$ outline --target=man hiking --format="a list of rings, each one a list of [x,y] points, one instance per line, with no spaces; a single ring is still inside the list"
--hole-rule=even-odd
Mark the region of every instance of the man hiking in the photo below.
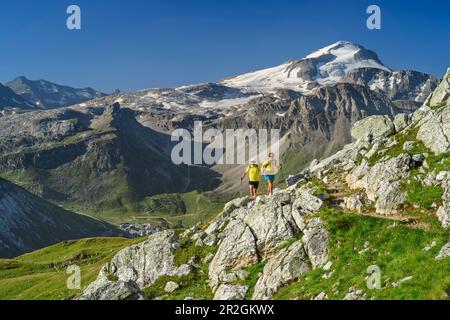
[[[274,183],[276,175],[278,172],[278,166],[277,162],[274,158],[274,154],[272,152],[268,154],[268,159],[263,163],[262,168],[263,173],[265,182],[269,183],[268,184],[268,196],[272,196],[273,195]]]
[[[249,178],[250,192],[250,196],[254,198],[256,198],[259,187],[259,184],[261,172],[261,168],[257,163],[255,159],[250,160],[250,164],[247,168],[244,173],[241,177],[241,182],[243,181],[247,174],[248,174]]]

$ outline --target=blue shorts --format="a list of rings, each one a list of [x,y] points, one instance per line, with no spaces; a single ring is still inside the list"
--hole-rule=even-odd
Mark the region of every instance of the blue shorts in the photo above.
[[[275,178],[275,175],[265,175],[264,178],[265,181],[267,182],[271,181],[269,182],[274,182]]]

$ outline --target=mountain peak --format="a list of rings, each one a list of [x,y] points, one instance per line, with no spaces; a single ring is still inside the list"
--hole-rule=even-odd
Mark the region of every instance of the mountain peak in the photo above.
[[[315,51],[310,54],[303,59],[290,61],[276,67],[245,74],[232,78],[223,81],[222,84],[232,87],[243,87],[252,88],[262,91],[276,91],[276,89],[288,89],[304,93],[308,93],[319,86],[335,84],[341,82],[347,73],[355,69],[364,68],[370,68],[391,72],[379,59],[376,53],[367,49],[360,45],[349,41],[339,41],[330,45]]]

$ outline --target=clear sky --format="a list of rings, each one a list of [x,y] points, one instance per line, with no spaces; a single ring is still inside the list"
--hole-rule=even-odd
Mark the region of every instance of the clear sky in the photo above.
[[[46,0],[3,0],[0,5],[0,82],[6,82],[22,74],[31,79],[43,79],[78,87],[91,86],[107,92],[117,89],[130,90],[216,81],[228,76],[277,65],[287,60],[303,57],[310,52],[340,40],[353,41],[377,52],[384,64],[394,69],[408,68],[442,76],[450,65],[450,0],[409,1],[389,0],[323,0],[317,1],[285,0]],[[69,4],[78,4],[82,11],[82,31],[69,31],[66,27],[66,10]],[[366,9],[371,4],[380,5],[382,12],[382,31],[371,31],[366,28]]]

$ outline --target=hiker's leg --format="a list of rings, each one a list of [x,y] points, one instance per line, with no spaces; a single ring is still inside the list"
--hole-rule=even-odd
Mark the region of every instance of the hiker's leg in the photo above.
[[[268,194],[270,197],[273,193],[273,182],[270,178],[268,181]]]
[[[253,197],[253,187],[251,184],[249,187],[250,197]]]

